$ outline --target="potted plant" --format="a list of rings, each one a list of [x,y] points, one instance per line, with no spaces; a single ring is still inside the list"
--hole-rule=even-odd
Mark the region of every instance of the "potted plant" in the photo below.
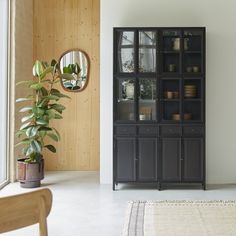
[[[17,145],[23,145],[22,151],[23,157],[18,159],[17,163],[18,169],[18,179],[20,182],[22,187],[30,188],[32,187],[40,187],[40,182],[44,177],[44,165],[43,152],[45,148],[54,153],[56,152],[56,148],[49,142],[52,140],[57,142],[60,140],[60,136],[57,130],[50,126],[50,121],[54,119],[62,119],[62,113],[66,107],[59,103],[60,98],[69,98],[69,96],[62,94],[59,90],[55,89],[55,84],[60,81],[61,78],[68,80],[74,79],[69,70],[65,73],[61,73],[58,63],[54,60],[52,60],[51,64],[37,60],[33,67],[33,73],[34,77],[33,80],[23,81],[20,82],[16,85],[23,84],[29,88],[30,94],[26,97],[17,99],[16,102],[29,102],[18,111],[25,114],[21,120],[22,124],[16,134],[20,141]]]

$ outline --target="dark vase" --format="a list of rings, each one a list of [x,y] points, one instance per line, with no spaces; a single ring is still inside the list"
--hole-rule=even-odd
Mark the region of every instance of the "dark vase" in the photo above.
[[[21,187],[26,188],[31,188],[40,187],[41,183],[40,181],[44,178],[44,159],[41,159],[41,161],[33,163],[24,163],[25,159],[20,159],[17,161],[18,173],[18,178],[17,178],[20,183]]]

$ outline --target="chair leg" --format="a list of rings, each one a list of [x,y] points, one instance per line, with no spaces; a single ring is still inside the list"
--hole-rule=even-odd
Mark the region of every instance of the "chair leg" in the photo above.
[[[47,217],[46,213],[45,202],[43,198],[41,196],[40,201],[40,209],[39,207],[40,211],[39,224],[39,228],[40,236],[48,236],[47,225]]]

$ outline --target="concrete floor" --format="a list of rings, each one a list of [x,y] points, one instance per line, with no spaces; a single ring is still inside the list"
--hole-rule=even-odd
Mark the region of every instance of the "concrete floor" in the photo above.
[[[49,172],[47,173],[42,187],[47,187],[51,189],[53,193],[53,207],[48,219],[49,236],[118,236],[122,235],[122,229],[127,201],[132,200],[183,200],[236,200],[236,185],[210,186],[207,191],[196,189],[189,190],[177,188],[167,189],[160,192],[152,187],[136,186],[137,187],[123,185],[119,187],[119,191],[112,191],[111,185],[99,185],[99,174],[96,172],[76,172],[72,171],[68,172],[59,172]],[[8,233],[2,234],[12,236],[34,236],[38,235],[38,226],[36,225]],[[24,192],[29,190],[20,188],[18,183],[10,184],[0,191],[0,197]]]

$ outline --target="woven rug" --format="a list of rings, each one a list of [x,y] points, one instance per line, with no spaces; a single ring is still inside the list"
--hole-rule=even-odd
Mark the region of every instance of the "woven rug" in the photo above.
[[[124,228],[123,236],[236,236],[236,201],[135,201],[133,202],[129,202],[127,212]]]

